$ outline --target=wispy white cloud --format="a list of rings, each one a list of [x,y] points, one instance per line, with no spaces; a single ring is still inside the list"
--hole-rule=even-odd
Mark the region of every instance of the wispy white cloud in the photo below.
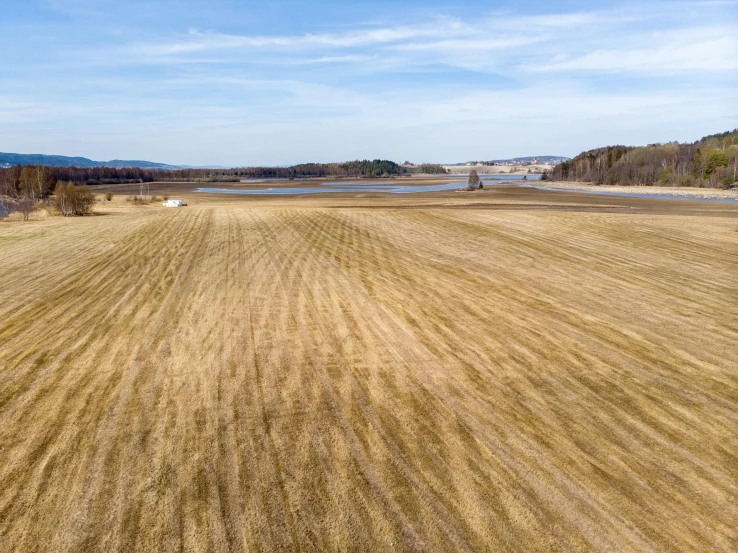
[[[573,154],[596,143],[632,143],[694,138],[709,131],[738,126],[738,40],[735,35],[735,10],[723,3],[645,3],[569,12],[526,14],[512,12],[480,13],[473,17],[395,17],[392,24],[361,21],[332,22],[331,28],[297,23],[284,32],[237,33],[229,22],[203,21],[212,30],[188,29],[188,24],[161,30],[156,22],[128,33],[123,23],[115,30],[122,39],[110,42],[107,30],[97,42],[57,38],[53,49],[19,34],[0,39],[0,47],[13,46],[0,60],[0,149],[80,154],[101,158],[148,157],[174,163],[201,164],[285,163],[307,160],[333,160],[367,156],[444,161],[543,153]],[[66,16],[83,18],[86,9],[107,11],[114,4],[108,0],[96,7],[92,0],[54,0]]]
[[[559,31],[570,28],[629,21],[633,18],[604,13],[574,13],[549,15],[484,17],[471,21],[465,21],[459,18],[438,17],[429,22],[365,29],[360,27],[340,33],[307,33],[299,35],[238,35],[191,29],[187,34],[156,41],[134,43],[128,49],[133,52],[150,56],[167,56],[197,52],[245,50],[311,50],[320,49],[389,48],[397,50],[416,51],[444,50],[450,48],[460,50],[463,45],[472,50],[488,50],[510,48],[545,40],[533,35],[543,30]],[[548,35],[549,40],[554,36]]]
[[[200,85],[260,91],[279,98],[277,111],[274,104],[245,106],[237,103],[219,104],[207,101],[192,103],[172,117],[174,105],[169,94],[131,100],[129,89],[122,88],[120,98],[89,100],[84,109],[73,109],[68,118],[60,119],[63,104],[36,105],[33,118],[44,121],[43,141],[52,152],[72,154],[79,151],[101,158],[156,152],[156,158],[173,163],[225,164],[288,163],[310,160],[329,161],[369,155],[437,161],[463,160],[478,157],[518,155],[535,151],[562,154],[576,153],[580,141],[589,146],[612,142],[638,143],[644,131],[657,140],[697,137],[720,121],[738,117],[738,93],[730,89],[639,92],[594,92],[586,87],[573,85],[533,86],[521,90],[493,91],[473,90],[452,95],[432,89],[423,93],[391,91],[381,95],[354,92],[336,87],[292,81],[251,81],[247,79],[212,79],[192,77]],[[15,148],[30,151],[40,135],[18,117],[5,126],[13,135]],[[172,88],[192,83],[181,81],[167,85]]]
[[[523,36],[516,36],[506,33],[494,37],[480,38],[448,39],[424,42],[412,42],[394,45],[386,49],[403,52],[437,52],[446,55],[458,52],[478,52],[504,50],[509,50],[546,41],[548,37],[531,35]]]
[[[644,14],[641,10],[630,10],[620,11],[611,9],[609,10],[583,11],[568,13],[538,14],[531,15],[507,14],[500,14],[491,20],[497,26],[501,26],[507,29],[512,29],[529,31],[550,30],[564,30],[589,26],[614,25],[636,21],[643,18]]]
[[[637,47],[629,47],[627,43],[620,46],[607,49],[600,49],[579,55],[568,56],[560,55],[551,60],[540,65],[533,65],[527,68],[534,71],[565,72],[632,72],[658,74],[669,74],[691,72],[717,72],[738,70],[738,40],[733,29],[723,28],[706,28],[697,32],[659,33],[648,35],[646,42],[650,44]]]
[[[294,63],[313,64],[333,64],[362,63],[370,62],[377,59],[377,57],[372,55],[343,55],[339,56],[324,56],[317,58],[300,60]]]
[[[311,48],[325,47],[332,48],[349,48],[394,43],[405,40],[421,38],[433,38],[462,34],[465,30],[464,24],[454,19],[440,19],[428,24],[389,27],[366,30],[362,29],[353,30],[342,33],[310,33],[299,35],[273,36],[255,36],[227,34],[191,29],[188,34],[173,41],[152,42],[134,44],[131,49],[137,52],[150,55],[165,55],[212,50],[254,49]]]
[[[117,54],[106,58],[106,62],[119,60],[125,63],[170,64],[234,63],[312,65],[355,64],[365,71],[393,71],[431,65],[449,66],[484,72],[497,72],[504,66],[506,75],[515,69],[522,72],[591,73],[635,72],[670,73],[696,71],[704,72],[734,70],[738,61],[738,43],[732,27],[693,28],[688,21],[672,17],[673,5],[649,6],[616,10],[530,15],[498,14],[475,19],[441,18],[424,22],[366,29],[361,26],[336,33],[309,33],[289,35],[238,35],[192,29],[187,34],[146,42],[137,42],[123,47]],[[653,32],[655,22],[666,32]]]

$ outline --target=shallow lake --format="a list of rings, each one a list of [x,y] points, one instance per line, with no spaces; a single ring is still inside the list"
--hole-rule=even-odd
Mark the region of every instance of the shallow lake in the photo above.
[[[445,182],[435,185],[409,185],[392,181],[384,182],[363,182],[359,181],[351,182],[324,182],[317,186],[303,187],[281,187],[238,189],[212,188],[197,188],[195,192],[212,193],[262,195],[295,195],[325,193],[384,193],[403,194],[452,190],[463,188],[469,176],[445,176],[443,180],[453,180],[453,182]],[[484,185],[498,185],[521,180],[524,175],[480,175],[480,179]],[[526,175],[528,180],[538,180],[541,175]]]
[[[295,187],[277,187],[238,189],[214,188],[196,188],[196,192],[207,193],[259,195],[299,195],[325,193],[381,193],[406,194],[454,190],[464,188],[469,175],[449,175],[442,178],[444,182],[432,185],[410,185],[393,181],[378,182],[374,181],[332,181],[313,186]],[[508,183],[515,182],[522,186],[555,192],[563,192],[649,199],[691,201],[737,204],[737,199],[703,198],[684,196],[602,191],[598,190],[571,190],[547,187],[545,185],[521,183],[522,177],[526,176],[528,181],[540,181],[540,175],[511,175],[495,174],[493,175],[480,175],[480,179],[485,186],[503,185]],[[242,180],[242,182],[263,182],[267,179]],[[288,182],[288,179],[271,179],[275,181]]]

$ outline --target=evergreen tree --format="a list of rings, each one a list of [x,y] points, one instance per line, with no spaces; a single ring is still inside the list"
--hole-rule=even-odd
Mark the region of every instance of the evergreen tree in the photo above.
[[[469,174],[468,190],[475,190],[481,187],[481,181],[476,170],[471,170]]]

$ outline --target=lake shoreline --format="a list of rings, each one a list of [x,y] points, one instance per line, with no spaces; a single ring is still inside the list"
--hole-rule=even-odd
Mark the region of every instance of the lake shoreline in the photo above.
[[[721,199],[738,200],[738,189],[727,190],[707,188],[681,187],[635,186],[609,185],[597,185],[590,183],[563,181],[558,182],[544,181],[539,184],[548,188],[561,190],[578,191],[585,191],[591,193],[641,194],[665,196],[690,197],[698,199]]]

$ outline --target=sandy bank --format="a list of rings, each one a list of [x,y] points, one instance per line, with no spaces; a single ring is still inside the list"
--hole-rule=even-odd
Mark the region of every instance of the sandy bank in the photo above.
[[[539,173],[545,170],[551,170],[553,166],[543,165],[515,166],[493,166],[477,165],[475,166],[444,166],[444,168],[452,174],[468,174],[471,170],[475,170],[479,174],[528,174],[528,170]]]
[[[678,187],[634,186],[622,186],[594,185],[589,183],[573,182],[558,182],[544,181],[539,184],[546,187],[567,190],[581,190],[620,193],[645,194],[671,196],[679,196],[701,198],[730,199],[738,199],[738,189],[725,190],[708,188]]]

